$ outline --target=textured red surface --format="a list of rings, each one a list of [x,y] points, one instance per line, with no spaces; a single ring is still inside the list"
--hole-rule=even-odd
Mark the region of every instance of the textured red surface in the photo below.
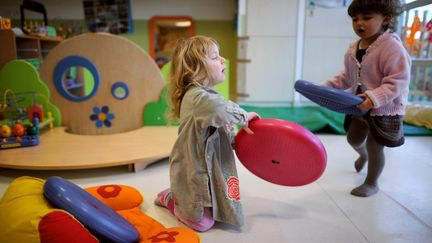
[[[64,212],[59,211],[55,211],[46,215],[40,220],[39,225],[40,241],[44,243],[73,243],[77,242],[82,243],[95,243],[99,242],[87,229],[74,218],[68,214]]]
[[[325,149],[318,137],[305,128],[295,123],[289,121],[277,119],[259,119],[252,121],[249,126],[255,134],[248,134],[242,130],[237,135],[235,142],[235,147],[236,155],[244,166],[251,172],[262,179],[272,183],[287,186],[300,186],[308,184],[318,179],[325,170],[327,157]]]

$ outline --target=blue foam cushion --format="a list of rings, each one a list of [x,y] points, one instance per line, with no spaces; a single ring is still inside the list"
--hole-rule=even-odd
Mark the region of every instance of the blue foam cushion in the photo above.
[[[53,176],[48,178],[44,185],[44,195],[50,203],[59,208],[65,210],[71,214],[97,236],[102,238],[104,240],[115,242],[139,242],[140,236],[136,228],[120,215],[90,194],[78,186],[60,177]]]
[[[334,111],[349,114],[361,116],[367,112],[363,111],[355,106],[363,102],[363,99],[351,93],[346,92],[340,89],[318,85],[308,81],[302,80],[297,80],[295,83],[295,90],[300,93],[307,98],[319,105]]]

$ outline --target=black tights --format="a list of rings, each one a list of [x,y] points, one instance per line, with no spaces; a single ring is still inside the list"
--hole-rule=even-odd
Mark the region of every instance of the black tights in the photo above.
[[[367,197],[373,195],[379,190],[377,181],[385,165],[384,146],[378,143],[370,132],[369,127],[365,120],[354,117],[353,116],[347,134],[347,138],[348,142],[360,156],[355,162],[355,169],[360,172],[368,160],[368,170],[366,179],[362,185],[352,190],[351,194],[362,197]]]

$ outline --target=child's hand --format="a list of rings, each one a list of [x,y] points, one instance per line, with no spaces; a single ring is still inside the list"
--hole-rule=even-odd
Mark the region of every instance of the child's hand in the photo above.
[[[245,130],[245,132],[249,134],[253,134],[253,132],[249,127],[249,122],[255,119],[259,119],[260,117],[257,113],[253,112],[248,112],[247,121],[247,123],[241,128]]]
[[[253,112],[248,112],[248,116],[247,119],[249,123],[250,121],[255,119],[259,119],[260,117],[257,113]]]
[[[367,95],[363,93],[364,94],[358,94],[357,96],[363,99],[364,101],[358,105],[357,104],[357,108],[361,109],[362,110],[367,111],[373,108],[374,106],[373,102],[372,101]]]

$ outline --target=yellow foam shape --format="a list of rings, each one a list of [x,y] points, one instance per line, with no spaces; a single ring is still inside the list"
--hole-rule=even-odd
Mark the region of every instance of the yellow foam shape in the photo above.
[[[423,126],[429,129],[432,129],[432,106],[427,106],[416,104],[411,104],[406,106],[406,113],[404,117],[404,122],[418,126]]]
[[[39,238],[38,225],[40,220],[47,214],[54,211],[59,211],[48,206],[48,203],[43,195],[43,186],[45,181],[41,179],[30,177],[19,177],[12,182],[9,186],[0,202],[0,242],[39,242]]]

